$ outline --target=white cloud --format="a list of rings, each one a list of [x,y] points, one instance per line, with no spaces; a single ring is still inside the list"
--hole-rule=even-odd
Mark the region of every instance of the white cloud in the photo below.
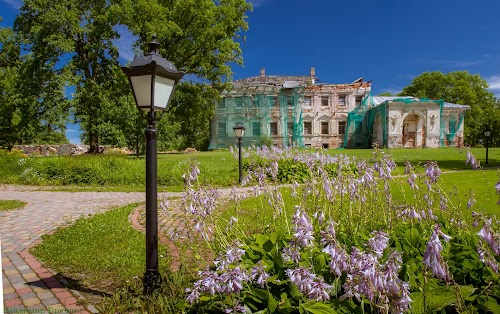
[[[120,57],[126,60],[131,61],[133,60],[135,56],[133,48],[133,44],[135,43],[138,38],[130,33],[130,32],[124,25],[115,26],[115,30],[119,33],[120,37],[113,42],[118,49]]]
[[[500,75],[494,75],[487,79],[487,83],[489,84],[489,90],[496,96],[494,97],[500,98]]]
[[[500,90],[500,75],[494,75],[487,79],[488,85],[489,83],[489,89],[492,90]]]
[[[16,9],[18,9],[23,5],[23,1],[21,0],[2,0],[3,2],[12,7]]]
[[[262,6],[266,3],[272,1],[270,0],[251,0],[250,3],[252,4],[253,8],[257,8]]]

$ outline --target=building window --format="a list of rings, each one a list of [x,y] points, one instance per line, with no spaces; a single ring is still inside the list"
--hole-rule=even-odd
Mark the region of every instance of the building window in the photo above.
[[[260,123],[258,122],[253,122],[252,125],[252,132],[253,136],[260,136],[261,134]]]
[[[275,136],[278,135],[278,129],[277,122],[271,122],[270,125],[270,134],[271,136]]]
[[[254,103],[254,107],[259,108],[260,107],[259,100],[258,98],[254,98],[253,103]]]
[[[321,122],[321,134],[329,134],[329,123],[327,122]]]
[[[339,95],[338,98],[338,105],[341,106],[345,106],[346,104],[346,96],[344,95]]]
[[[305,148],[311,148],[311,144],[309,143],[305,143]]]
[[[346,132],[346,121],[339,121],[338,124],[338,134],[345,134]]]
[[[292,100],[292,96],[287,96],[287,106],[289,107],[293,107]]]
[[[304,122],[304,135],[312,135],[312,122]]]
[[[293,122],[288,122],[287,127],[288,134],[291,135],[293,134],[294,124]]]
[[[274,106],[278,107],[279,105],[278,98],[275,96],[272,97],[272,102],[273,106]]]
[[[227,136],[226,123],[224,122],[219,122],[218,125],[218,135],[221,136]]]
[[[321,96],[321,102],[322,106],[328,106],[329,104],[329,97],[327,96]]]
[[[234,101],[235,107],[240,108],[242,107],[242,99],[241,97],[238,97],[234,98]]]
[[[219,102],[218,108],[220,109],[224,109],[226,107],[225,103],[225,99],[222,99],[221,102]]]
[[[304,96],[304,106],[306,107],[310,107],[311,105],[311,96]]]
[[[356,104],[356,106],[357,106],[361,105],[363,97],[364,96],[356,96],[355,100]]]

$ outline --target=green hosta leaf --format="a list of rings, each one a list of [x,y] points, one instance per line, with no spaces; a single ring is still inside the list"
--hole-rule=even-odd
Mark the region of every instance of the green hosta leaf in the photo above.
[[[265,243],[269,240],[269,237],[266,235],[261,234],[257,234],[256,237],[255,242],[260,245],[259,246],[263,247]]]
[[[294,299],[300,299],[302,296],[297,286],[293,284],[289,284],[290,294]]]
[[[420,235],[419,231],[415,228],[409,228],[405,233],[405,238],[409,244],[413,247],[418,248],[419,246],[420,239]]]
[[[490,297],[489,297],[487,302],[486,302],[483,304],[486,309],[492,313],[500,313],[500,306],[496,300],[494,298]]]
[[[278,307],[278,303],[271,293],[268,293],[267,308],[268,306],[269,313],[273,313],[277,308]]]
[[[315,301],[309,301],[307,302],[300,305],[300,307],[306,312],[304,313],[313,314],[335,314],[336,312],[329,305]]]
[[[315,254],[313,258],[313,262],[314,268],[316,272],[322,272],[322,270],[326,267],[326,263],[325,259],[324,254],[320,253],[316,254]]]

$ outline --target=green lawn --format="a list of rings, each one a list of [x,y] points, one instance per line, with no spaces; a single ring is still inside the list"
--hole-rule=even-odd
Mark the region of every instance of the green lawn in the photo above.
[[[15,209],[19,209],[25,206],[27,203],[21,201],[15,200],[0,200],[0,211],[3,211]]]
[[[125,156],[110,155],[63,157],[42,157],[21,159],[17,157],[0,153],[0,183],[23,184],[39,186],[56,186],[60,190],[78,191],[85,190],[108,191],[144,191],[145,173],[145,159]],[[238,170],[238,161],[227,151],[215,151],[180,154],[158,154],[158,174],[159,190],[176,191],[182,190],[184,183],[182,176],[188,168],[190,163],[197,162],[201,171],[200,182],[222,187],[227,187],[237,184]],[[439,149],[390,149],[383,150],[393,156],[397,164],[396,174],[403,174],[406,159],[416,165],[431,160],[437,161],[443,171],[451,170],[470,169],[470,165],[465,165],[466,155],[466,149],[448,148]],[[350,149],[329,149],[328,154],[344,154],[362,159],[371,159],[372,150]],[[492,148],[489,152],[489,167],[500,167],[500,148]],[[485,149],[475,148],[471,151],[480,161],[484,161]]]

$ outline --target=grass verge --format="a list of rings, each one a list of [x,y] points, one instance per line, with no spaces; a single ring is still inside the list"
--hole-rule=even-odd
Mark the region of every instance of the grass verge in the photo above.
[[[131,227],[128,220],[128,215],[138,204],[132,204],[127,206],[119,208],[84,219],[79,219],[74,225],[58,229],[55,233],[43,236],[41,244],[31,250],[34,255],[53,269],[72,280],[73,285],[84,286],[86,290],[90,289],[111,294],[103,298],[96,306],[101,313],[177,313],[175,305],[184,295],[183,287],[188,286],[189,276],[184,276],[182,271],[178,273],[169,273],[169,260],[161,256],[167,256],[165,247],[160,243],[160,270],[163,280],[162,286],[158,293],[149,297],[142,296],[142,277],[144,272],[145,258],[145,234]]]
[[[16,200],[0,200],[0,211],[3,211],[15,209],[20,209],[26,205],[28,203]]]

